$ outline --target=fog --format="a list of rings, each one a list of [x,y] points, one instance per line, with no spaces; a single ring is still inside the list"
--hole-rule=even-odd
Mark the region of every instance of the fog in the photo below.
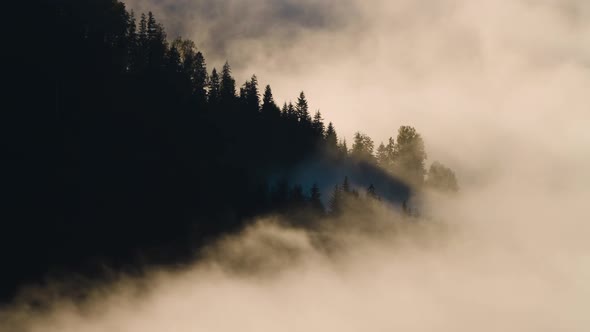
[[[332,221],[313,233],[291,228],[272,217],[263,217],[243,234],[227,238],[209,248],[207,259],[170,271],[154,270],[142,279],[124,278],[113,284],[91,287],[93,295],[81,306],[44,289],[30,292],[52,302],[52,308],[41,312],[18,304],[1,311],[0,331],[249,331],[590,331],[590,224],[590,135],[587,127],[590,122],[590,3],[584,0],[492,1],[474,0],[316,1],[259,0],[251,1],[174,1],[136,0],[127,2],[136,11],[151,9],[164,22],[171,37],[177,34],[193,38],[205,54],[210,68],[229,60],[240,82],[256,72],[262,84],[270,83],[278,101],[293,99],[304,89],[313,109],[321,109],[324,118],[334,122],[340,136],[350,138],[357,129],[379,141],[395,135],[398,125],[413,125],[424,136],[430,161],[439,160],[455,169],[462,189],[455,198],[426,194],[424,209],[427,220],[403,224],[395,210],[383,206],[371,217]]]

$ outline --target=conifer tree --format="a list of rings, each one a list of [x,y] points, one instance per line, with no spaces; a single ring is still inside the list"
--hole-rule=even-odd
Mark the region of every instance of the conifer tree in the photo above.
[[[338,148],[338,138],[332,122],[331,121],[328,125],[325,135],[325,139],[327,148],[331,151],[336,151]]]
[[[280,117],[280,110],[276,104],[273,97],[272,92],[270,85],[267,85],[264,92],[261,110],[261,112],[267,119],[276,118]]]
[[[246,109],[252,112],[258,113],[260,106],[260,97],[258,87],[258,81],[256,75],[253,75],[250,81],[246,82],[243,88],[244,90],[244,101]]]
[[[167,70],[172,73],[178,74],[182,73],[182,69],[180,54],[175,46],[172,46],[168,52],[168,54],[166,64]]]
[[[320,111],[318,110],[315,114],[313,118],[312,124],[312,128],[314,132],[317,137],[324,137],[324,133],[325,129],[322,117]]]
[[[213,68],[211,75],[209,79],[209,83],[208,100],[209,104],[213,106],[217,106],[220,101],[221,93],[221,89],[220,78],[215,68]]]
[[[127,57],[128,61],[127,66],[127,72],[133,72],[137,71],[138,67],[139,57],[139,43],[137,29],[137,25],[135,15],[133,11],[131,11],[128,22],[127,33]]]
[[[223,67],[221,76],[220,89],[220,94],[221,102],[226,105],[231,104],[235,100],[236,92],[235,80],[231,75],[231,68],[228,62],[226,62]]]
[[[340,143],[338,147],[339,149],[340,156],[344,158],[348,156],[349,150],[348,150],[346,138],[344,138]]]
[[[310,118],[308,103],[305,96],[304,92],[302,91],[299,96],[297,100],[297,102],[295,108],[298,120],[303,123],[307,124],[311,123],[311,116]]]
[[[194,93],[198,103],[203,106],[207,99],[207,84],[208,78],[206,65],[204,57],[201,52],[197,52],[195,56],[194,69],[192,77]]]

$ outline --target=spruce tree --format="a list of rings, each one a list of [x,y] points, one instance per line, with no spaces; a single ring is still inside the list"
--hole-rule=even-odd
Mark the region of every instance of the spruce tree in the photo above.
[[[328,125],[325,135],[325,139],[326,145],[330,152],[331,151],[336,151],[338,148],[338,139],[337,134],[331,121]]]
[[[226,105],[232,104],[235,99],[236,95],[236,90],[235,81],[231,74],[231,68],[228,62],[226,62],[223,67],[221,76],[220,89],[220,94],[221,102]]]
[[[261,112],[265,118],[269,119],[274,118],[278,118],[280,115],[280,110],[276,104],[273,97],[272,92],[270,85],[267,85],[264,92],[261,110]]]
[[[311,116],[310,118],[308,103],[305,96],[304,92],[302,91],[299,96],[297,100],[297,102],[295,108],[298,120],[303,123],[307,124],[311,123]]]
[[[325,129],[322,117],[320,111],[318,110],[315,114],[313,118],[312,124],[312,128],[314,132],[317,137],[323,137]]]
[[[220,102],[221,94],[220,96],[221,90],[220,78],[216,70],[217,69],[213,68],[209,81],[208,101],[212,106],[216,106]]]
[[[194,93],[198,103],[201,105],[204,105],[207,99],[207,82],[208,78],[205,60],[203,55],[201,52],[197,52],[195,56],[194,66],[192,78],[193,83],[193,87]]]

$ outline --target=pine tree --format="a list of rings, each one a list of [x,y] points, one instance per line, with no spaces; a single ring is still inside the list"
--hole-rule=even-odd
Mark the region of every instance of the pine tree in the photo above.
[[[163,63],[167,48],[166,39],[166,35],[162,25],[157,23],[154,16],[152,12],[148,13],[146,32],[147,36],[147,43],[148,65],[151,68],[159,68]]]
[[[311,123],[311,118],[309,113],[308,104],[304,92],[302,91],[299,96],[295,107],[296,112],[299,122],[305,123],[307,124]]]
[[[223,67],[221,77],[220,90],[220,94],[221,102],[226,105],[232,104],[235,99],[236,93],[235,81],[231,75],[231,68],[228,62],[226,62]]]
[[[260,104],[260,97],[258,89],[258,81],[256,75],[253,75],[250,81],[246,82],[243,87],[243,93],[241,90],[241,94],[243,94],[243,101],[247,110],[255,113],[259,112]]]
[[[137,29],[135,14],[131,11],[128,22],[127,29],[127,64],[127,68],[126,68],[128,72],[134,72],[138,70],[139,58],[139,43]]]
[[[146,47],[148,38],[147,31],[147,19],[145,13],[142,13],[140,18],[139,29],[139,36],[138,34],[139,42],[141,47]]]
[[[208,101],[210,105],[216,106],[220,101],[220,96],[221,98],[220,91],[221,91],[220,78],[215,68],[213,68],[209,81]]]
[[[181,61],[180,54],[175,46],[172,46],[168,52],[166,64],[167,69],[169,72],[177,74],[182,73],[182,66]]]
[[[340,143],[338,147],[339,153],[342,158],[343,156],[343,158],[348,156],[349,151],[347,146],[347,142],[345,138],[344,138]]]
[[[205,60],[203,55],[201,52],[197,52],[195,56],[194,69],[192,77],[194,93],[198,103],[201,105],[204,105],[207,99],[207,82],[208,78]]]
[[[287,119],[293,121],[297,121],[297,119],[298,119],[296,110],[292,103],[293,102],[289,102],[285,114]]]
[[[264,92],[261,110],[261,112],[265,118],[270,119],[279,117],[281,111],[276,104],[273,97],[272,92],[270,85],[267,85]]]
[[[338,148],[338,140],[336,132],[332,123],[331,121],[328,125],[325,135],[325,139],[326,145],[329,151],[336,151]]]
[[[135,57],[135,67],[136,71],[142,71],[147,65],[148,46],[147,29],[147,19],[146,15],[142,12],[139,25],[139,31],[137,39],[137,47]]]
[[[317,137],[323,137],[324,135],[325,128],[321,114],[319,110],[315,113],[312,123],[312,128],[314,132]]]

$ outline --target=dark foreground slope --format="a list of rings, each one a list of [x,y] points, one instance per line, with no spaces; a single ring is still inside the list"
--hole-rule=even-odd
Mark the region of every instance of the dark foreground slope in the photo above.
[[[172,265],[194,259],[199,248],[222,235],[238,231],[255,217],[270,214],[284,214],[295,226],[307,227],[317,220],[342,213],[342,202],[379,200],[402,207],[414,190],[426,185],[452,190],[458,189],[453,172],[439,163],[433,163],[426,178],[424,141],[413,127],[401,126],[395,138],[377,147],[367,135],[356,133],[350,149],[338,136],[332,123],[325,124],[319,111],[312,116],[303,91],[294,104],[276,105],[270,86],[260,89],[255,75],[238,88],[227,63],[220,70],[207,68],[204,56],[191,40],[170,39],[151,13],[135,17],[117,0],[42,0],[28,3],[28,8],[13,10],[19,29],[11,34],[5,76],[9,84],[8,97],[5,102],[6,120],[2,122],[3,166],[1,189],[4,197],[0,228],[0,258],[3,264],[0,279],[0,300],[10,300],[22,285],[42,282],[45,278],[79,274],[99,280],[111,271],[140,272],[143,266],[157,264]]]
[[[255,76],[237,91],[228,63],[222,70],[207,70],[203,55],[187,40],[168,41],[163,28],[151,14],[134,18],[119,1],[111,0],[60,0],[32,2],[13,37],[6,74],[10,84],[3,154],[2,190],[5,197],[0,234],[2,268],[0,298],[9,299],[20,285],[37,281],[56,271],[75,271],[93,275],[103,266],[118,269],[132,268],[142,262],[171,263],[190,258],[194,249],[217,235],[239,229],[244,221],[254,216],[283,209],[301,196],[292,179],[285,189],[273,176],[298,167],[308,160],[327,160],[324,166],[348,162],[347,150],[339,146],[333,126],[325,126],[319,113],[312,119],[303,92],[295,105],[285,105],[282,110],[275,104],[270,87],[265,88],[262,99]],[[305,179],[310,183],[320,181],[328,188],[336,180],[318,173],[319,179]],[[310,201],[313,194],[304,192],[304,201]],[[354,168],[357,174],[365,172],[362,168]],[[409,190],[401,188],[402,195],[407,195]]]

